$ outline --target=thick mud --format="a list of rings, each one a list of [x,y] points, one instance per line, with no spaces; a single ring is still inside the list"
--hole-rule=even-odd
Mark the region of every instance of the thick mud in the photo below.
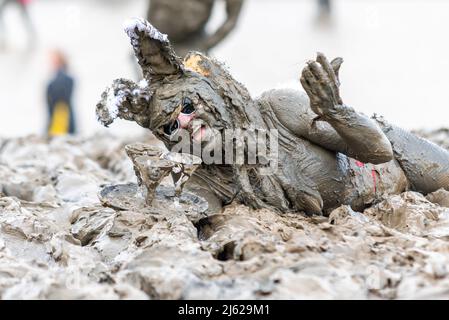
[[[412,191],[389,197],[363,212],[356,212],[345,206],[336,209],[327,217],[276,213],[266,209],[253,210],[241,205],[229,205],[220,214],[209,215],[205,212],[177,204],[169,198],[158,197],[158,206],[107,206],[109,200],[101,199],[101,192],[106,186],[137,183],[132,163],[125,151],[125,145],[138,141],[149,143],[148,137],[126,141],[110,136],[97,136],[90,138],[57,138],[50,141],[33,136],[19,139],[0,140],[0,298],[5,299],[296,299],[378,299],[449,298],[449,192],[441,190],[427,196]],[[162,191],[171,188],[171,177],[163,180]]]

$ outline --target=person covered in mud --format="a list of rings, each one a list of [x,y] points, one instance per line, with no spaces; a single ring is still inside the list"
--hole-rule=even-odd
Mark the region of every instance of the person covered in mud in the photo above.
[[[60,50],[53,50],[50,55],[51,66],[54,72],[54,77],[52,78],[47,86],[46,94],[48,118],[46,130],[48,136],[56,136],[76,133],[75,113],[72,102],[72,98],[74,85],[74,78],[68,74],[68,64],[65,56]]]
[[[311,214],[326,214],[341,205],[349,205],[355,210],[360,210],[382,199],[384,195],[398,194],[409,189],[426,194],[441,188],[449,189],[449,152],[438,146],[399,128],[378,117],[369,118],[343,103],[340,93],[339,69],[342,63],[341,57],[329,62],[323,54],[318,54],[316,60],[309,61],[302,71],[301,82],[305,92],[290,89],[270,90],[254,101],[245,87],[234,79],[220,63],[200,53],[190,53],[182,62],[176,55],[167,37],[146,21],[138,19],[131,22],[126,29],[146,79],[138,84],[119,78],[104,92],[96,110],[99,121],[107,127],[117,117],[136,122],[143,127],[149,129],[171,149],[176,145],[172,138],[180,129],[186,130],[192,139],[207,143],[211,132],[229,130],[274,130],[278,133],[277,170],[271,174],[262,174],[262,167],[242,163],[202,164],[188,182],[190,190],[208,199],[210,205],[219,207],[235,200],[254,208],[270,208],[281,212],[296,211]],[[199,120],[203,123],[198,131],[192,123]]]
[[[168,35],[177,53],[183,57],[191,50],[197,50],[206,53],[224,39],[236,26],[243,4],[243,0],[225,0],[226,8],[226,18],[222,25],[212,34],[208,34],[205,29],[206,25],[211,17],[215,0],[151,0],[147,15],[148,20],[152,22],[160,31]]]

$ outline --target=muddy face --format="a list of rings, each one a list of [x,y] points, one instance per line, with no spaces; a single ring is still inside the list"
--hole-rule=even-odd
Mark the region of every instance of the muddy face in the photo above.
[[[216,61],[196,52],[191,53],[182,61],[175,53],[166,35],[161,33],[147,21],[140,19],[135,19],[128,22],[125,30],[130,38],[134,51],[143,72],[144,80],[136,84],[128,80],[118,79],[102,94],[102,99],[97,106],[97,117],[106,126],[113,122],[116,117],[133,121],[150,130],[170,148],[179,140],[172,141],[174,136],[181,131],[184,136],[195,142],[208,143],[211,139],[215,140],[223,129],[243,128],[253,122],[256,117],[261,115],[252,114],[248,117],[247,106],[253,103],[246,89],[231,77],[224,67]]]
[[[150,102],[151,118],[151,131],[171,149],[177,143],[182,139],[188,139],[188,141],[183,141],[191,144],[200,142],[203,148],[213,142],[216,136],[220,136],[223,129],[227,127],[227,122],[222,120],[230,117],[225,103],[223,99],[214,89],[208,79],[195,72],[186,71],[186,74],[179,78],[169,81],[163,81],[155,86],[154,93]]]
[[[208,147],[212,147],[216,137],[222,136],[221,132],[227,126],[221,119],[226,116],[226,108],[225,103],[212,87],[210,83],[203,77],[195,72],[187,72],[182,77],[171,81],[164,81],[160,84],[156,84],[150,104],[151,116],[150,120],[151,126],[150,128],[155,135],[166,144],[167,148],[171,150],[174,145],[181,143],[185,146],[191,146],[195,143],[200,143],[202,148]],[[183,147],[183,152],[185,152],[185,147]],[[222,115],[218,110],[225,114]]]
[[[222,147],[223,135],[224,130],[245,130],[268,129],[257,105],[252,99],[247,89],[233,78],[222,64],[199,53],[194,52],[187,55],[183,62],[177,56],[166,35],[161,33],[147,21],[140,19],[131,19],[125,28],[144,76],[143,80],[137,84],[125,79],[117,79],[102,95],[101,101],[97,104],[96,113],[100,122],[107,126],[117,118],[134,121],[143,127],[151,130],[155,136],[164,142],[170,151],[197,154],[194,149],[197,145],[190,142],[201,142],[201,158],[205,164],[204,150],[215,159],[217,147]],[[246,166],[236,163],[229,166],[201,166],[195,174],[204,178],[221,200],[228,202],[235,198],[236,189],[242,197],[257,201],[252,191]],[[174,139],[178,133],[182,133],[193,150],[176,150],[178,140]]]

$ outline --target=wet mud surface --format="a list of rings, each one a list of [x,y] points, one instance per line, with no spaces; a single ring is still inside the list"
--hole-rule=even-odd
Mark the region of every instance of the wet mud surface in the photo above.
[[[363,212],[356,212],[344,205],[325,217],[273,212],[267,209],[253,210],[241,205],[230,205],[218,214],[207,215],[192,198],[175,203],[169,194],[172,187],[170,178],[165,179],[156,191],[155,202],[151,207],[145,206],[144,198],[128,201],[136,189],[136,177],[131,160],[126,155],[125,146],[138,140],[127,141],[106,135],[87,138],[59,138],[49,141],[35,137],[6,140],[0,139],[0,298],[7,299],[299,299],[376,299],[449,298],[449,192],[440,190],[425,197],[417,192],[407,192],[387,198]],[[128,205],[112,205],[108,186],[127,186],[128,193],[118,193],[126,198]],[[435,133],[423,133],[430,141],[449,141],[448,131],[440,130]],[[148,137],[139,140],[148,143]]]

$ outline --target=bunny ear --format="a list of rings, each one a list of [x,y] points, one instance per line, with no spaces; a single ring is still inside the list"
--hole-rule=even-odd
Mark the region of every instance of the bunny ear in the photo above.
[[[117,118],[119,118],[136,122],[144,128],[148,128],[150,125],[150,102],[152,95],[146,80],[142,80],[139,84],[137,84],[130,80],[122,79],[116,79],[102,94],[101,99],[96,106],[96,113],[98,121],[107,127]]]
[[[170,75],[178,74],[182,74],[183,70],[181,61],[174,51],[170,43],[166,34],[163,34],[147,21],[140,18],[136,18],[128,21],[125,26],[125,31],[130,38],[136,56],[146,78],[163,78]]]

